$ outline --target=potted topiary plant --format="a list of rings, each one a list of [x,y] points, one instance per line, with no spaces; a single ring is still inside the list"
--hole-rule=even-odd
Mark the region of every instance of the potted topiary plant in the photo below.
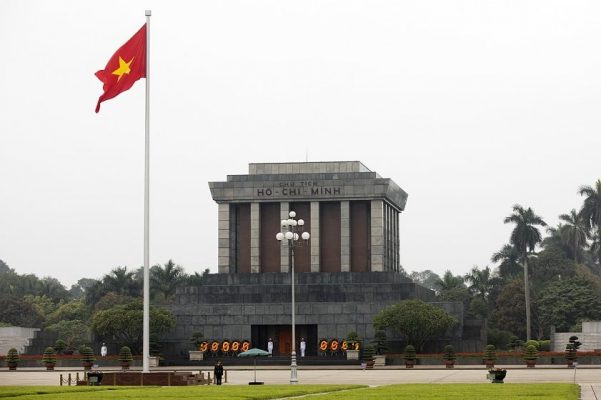
[[[568,368],[569,368],[573,367],[573,363],[576,361],[577,357],[577,352],[576,348],[573,343],[568,343],[566,346],[565,353],[566,363]]]
[[[413,368],[416,362],[416,351],[413,345],[407,345],[404,350],[404,356],[405,364],[406,368]]]
[[[454,368],[454,365],[456,360],[456,356],[453,345],[446,345],[444,348],[442,358],[446,368]]]
[[[367,345],[369,346],[364,346],[362,350],[362,361],[366,364],[366,368],[371,369],[372,369],[375,363],[374,357],[375,353],[375,350],[373,346]]]
[[[376,366],[384,366],[386,361],[385,353],[388,349],[386,342],[387,343],[386,331],[382,329],[378,329],[375,333],[373,342],[375,349],[375,354],[374,358]]]
[[[128,346],[122,346],[119,352],[119,358],[118,358],[121,363],[121,366],[123,370],[128,370],[130,366],[130,363],[133,359],[132,355],[131,350]]]
[[[490,344],[485,347],[483,358],[484,363],[485,361],[486,368],[490,369],[494,368],[496,357],[496,347]]]
[[[9,370],[15,370],[17,369],[17,365],[20,359],[19,356],[18,351],[14,348],[10,348],[12,349],[9,349],[7,354],[5,358],[7,363]]]
[[[44,351],[42,358],[42,362],[45,366],[47,371],[53,371],[56,364],[56,353],[54,348],[52,347],[47,347]]]
[[[88,346],[83,346],[79,349],[80,355],[80,360],[81,360],[85,370],[90,370],[92,367],[93,363],[95,359],[94,353],[92,348]]]
[[[528,368],[534,368],[536,364],[536,362],[538,358],[538,351],[535,345],[530,344],[532,345],[528,345],[522,356],[526,363]]]

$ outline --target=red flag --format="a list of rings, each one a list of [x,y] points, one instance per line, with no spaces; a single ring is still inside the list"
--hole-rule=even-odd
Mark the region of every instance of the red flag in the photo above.
[[[98,113],[100,108],[100,103],[110,99],[129,89],[138,79],[146,77],[146,23],[138,32],[115,52],[106,65],[104,70],[99,70],[95,75],[104,83],[103,87],[104,93],[99,97],[95,112]]]

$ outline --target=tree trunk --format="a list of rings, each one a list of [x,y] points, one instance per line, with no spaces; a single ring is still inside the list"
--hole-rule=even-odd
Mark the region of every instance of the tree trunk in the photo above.
[[[527,256],[525,253],[524,258],[524,276],[525,296],[526,318],[526,331],[527,341],[531,339],[531,326],[530,303],[529,279],[528,274],[528,265]]]

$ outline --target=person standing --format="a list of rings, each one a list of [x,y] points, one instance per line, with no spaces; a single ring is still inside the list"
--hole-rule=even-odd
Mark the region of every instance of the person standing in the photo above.
[[[304,338],[301,338],[300,345],[301,358],[305,357],[306,343]]]
[[[214,368],[214,375],[215,377],[217,386],[222,384],[222,377],[224,373],[222,362],[219,360],[216,364]]]
[[[272,356],[273,350],[273,342],[271,338],[269,338],[267,346],[267,350],[269,354],[269,356]]]
[[[102,344],[100,353],[102,357],[106,357],[107,355],[107,347],[105,343],[103,342]]]

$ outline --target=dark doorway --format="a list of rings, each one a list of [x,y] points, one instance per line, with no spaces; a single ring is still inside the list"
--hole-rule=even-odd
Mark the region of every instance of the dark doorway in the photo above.
[[[267,351],[267,343],[270,338],[274,341],[273,356],[289,356],[291,352],[292,340],[291,325],[251,325],[251,339],[252,347],[256,347]],[[306,356],[316,356],[318,343],[317,332],[317,325],[296,325],[296,352],[300,358],[300,342],[303,337],[306,343]]]

